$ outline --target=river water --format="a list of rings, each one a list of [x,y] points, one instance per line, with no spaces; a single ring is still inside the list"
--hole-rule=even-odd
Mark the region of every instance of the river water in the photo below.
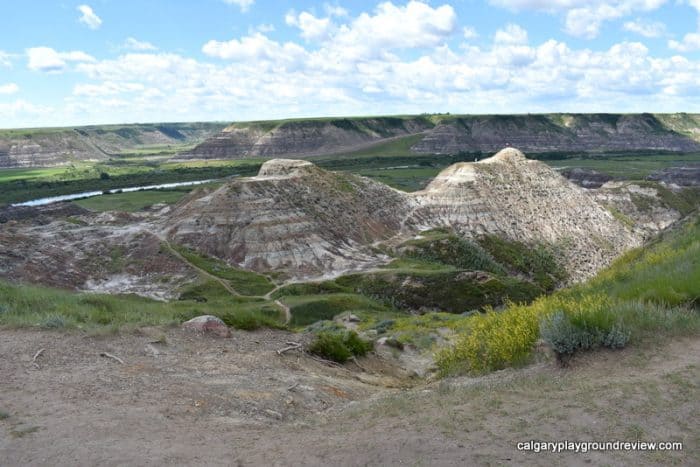
[[[67,201],[104,195],[104,191],[92,191],[86,192],[41,198],[24,202],[12,204],[12,206],[40,206],[63,201]],[[215,181],[214,179],[206,180],[182,182],[178,182],[155,185],[111,189],[106,191],[113,194],[120,192],[133,192],[143,190],[148,190],[165,189],[186,186],[191,186],[203,184]]]

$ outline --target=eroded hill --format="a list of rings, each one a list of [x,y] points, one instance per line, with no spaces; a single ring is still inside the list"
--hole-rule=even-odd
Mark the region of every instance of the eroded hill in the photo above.
[[[46,167],[57,166],[72,162],[104,160],[110,156],[132,151],[145,147],[194,144],[204,140],[226,125],[217,123],[165,123],[159,124],[108,125],[70,128],[23,129],[15,130],[0,130],[0,168],[21,167]]]
[[[506,272],[544,290],[559,282],[578,281],[591,276],[616,257],[686,214],[694,205],[669,189],[655,185],[607,185],[597,190],[587,190],[572,183],[541,162],[527,159],[520,151],[509,148],[481,162],[455,164],[442,171],[425,190],[407,194],[361,176],[327,171],[303,160],[272,160],[264,163],[257,176],[231,179],[219,187],[197,189],[173,207],[159,206],[134,214],[39,209],[36,216],[21,212],[5,217],[0,234],[0,278],[85,290],[133,293],[163,299],[199,295],[187,288],[200,279],[246,288],[242,295],[261,296],[288,282],[316,281],[353,273],[374,274],[392,289],[394,285],[423,287],[443,277],[448,283],[476,285],[479,297],[488,293],[482,285],[497,276],[499,284],[507,286]],[[413,269],[434,268],[426,264],[385,272],[387,263],[412,264],[405,254],[419,240],[439,244],[426,246],[429,257],[440,244],[493,257],[513,246],[551,251],[565,274],[533,280],[537,259],[527,267],[505,267],[487,262],[455,262],[443,251],[438,269],[415,275]],[[427,303],[406,299],[417,307],[439,308],[439,300]],[[500,295],[483,303],[500,303],[504,296]],[[388,296],[386,291],[370,292],[370,296]],[[529,284],[517,288],[531,296]],[[429,232],[446,231],[449,237]],[[472,301],[455,303],[457,308]]]
[[[444,115],[362,118],[309,119],[235,123],[180,157],[187,158],[238,158],[261,157],[265,158],[311,156],[356,151],[375,144],[409,136],[420,137],[410,147],[410,152],[417,154],[457,154],[461,152],[493,152],[509,144],[526,152],[592,153],[649,150],[657,151],[690,152],[700,150],[700,117],[692,114],[529,114],[525,115],[472,115],[458,116]]]

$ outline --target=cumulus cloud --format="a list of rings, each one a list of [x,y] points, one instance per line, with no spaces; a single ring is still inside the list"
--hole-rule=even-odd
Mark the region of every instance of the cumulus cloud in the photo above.
[[[8,95],[17,93],[19,90],[19,86],[15,83],[9,83],[1,85],[0,86],[0,94]]]
[[[531,10],[540,11],[552,14],[560,14],[564,16],[565,31],[574,36],[590,39],[597,37],[602,26],[605,22],[625,17],[637,12],[647,12],[656,10],[668,0],[490,0],[490,4],[514,11]]]
[[[308,12],[304,12],[297,14],[291,10],[285,17],[285,23],[290,26],[296,27],[300,29],[302,37],[308,40],[316,40],[326,38],[330,32],[333,26],[330,17],[322,18],[318,18]]]
[[[94,62],[95,58],[81,51],[59,52],[51,48],[42,46],[27,49],[28,63],[29,70],[56,73],[63,72],[67,67],[69,62]]]
[[[510,44],[523,44],[527,43],[528,39],[527,31],[518,25],[514,24],[508,24],[502,29],[498,29],[495,34],[494,39],[495,43]]]
[[[80,22],[86,25],[91,29],[95,30],[99,28],[102,24],[102,20],[95,14],[92,8],[88,5],[83,4],[77,7],[77,10],[81,13],[81,17],[79,19]]]
[[[700,50],[700,33],[687,33],[681,41],[671,40],[668,43],[669,48],[682,52],[689,52],[693,51]]]
[[[255,0],[223,0],[225,3],[238,6],[242,12],[247,12],[250,8],[255,2]]]
[[[700,61],[677,56],[654,55],[644,44],[634,41],[616,43],[603,50],[574,47],[559,39],[536,43],[520,25],[506,24],[489,37],[483,37],[478,46],[467,40],[473,34],[457,24],[455,12],[450,6],[414,1],[398,5],[386,1],[373,10],[355,15],[306,12],[315,20],[328,20],[315,30],[308,23],[304,30],[301,13],[292,13],[288,22],[300,31],[300,39],[284,42],[258,29],[229,39],[207,41],[201,49],[208,58],[200,60],[178,54],[146,50],[129,52],[112,59],[96,61],[89,56],[80,58],[81,52],[60,52],[44,47],[32,69],[62,70],[68,67],[84,76],[62,104],[61,117],[75,121],[134,121],[136,108],[140,120],[188,119],[251,119],[333,114],[414,113],[446,109],[476,113],[562,111],[635,111],[692,109],[700,106],[700,86],[697,82]]]
[[[654,38],[662,36],[666,32],[666,27],[664,23],[655,21],[654,22],[637,18],[636,20],[626,22],[622,25],[624,30],[638,34],[648,38]]]
[[[228,41],[218,41],[212,40],[206,43],[202,49],[203,53],[210,56],[230,60],[263,60],[272,61],[280,63],[287,63],[296,62],[301,58],[307,55],[305,50],[300,46],[290,42],[283,44],[272,40],[260,32],[239,39],[235,39]]]
[[[156,46],[148,42],[144,41],[140,41],[132,37],[128,37],[125,41],[122,46],[123,49],[138,51],[150,51],[157,50]]]

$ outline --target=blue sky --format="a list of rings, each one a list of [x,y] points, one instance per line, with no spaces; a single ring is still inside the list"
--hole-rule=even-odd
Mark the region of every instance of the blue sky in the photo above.
[[[495,0],[393,1],[141,0],[90,0],[83,2],[38,0],[30,2],[1,2],[0,7],[0,128],[158,121],[239,120],[335,115],[360,115],[435,112],[471,113],[700,111],[700,0]]]

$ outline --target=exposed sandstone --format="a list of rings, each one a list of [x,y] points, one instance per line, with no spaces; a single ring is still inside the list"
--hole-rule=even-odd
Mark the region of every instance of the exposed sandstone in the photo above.
[[[182,244],[242,267],[263,271],[284,271],[292,277],[317,277],[358,268],[369,269],[385,259],[371,248],[376,242],[413,235],[419,231],[440,226],[449,226],[465,236],[494,234],[525,242],[544,242],[559,245],[571,276],[578,279],[590,276],[623,251],[640,243],[640,237],[630,231],[584,189],[573,184],[543,163],[526,159],[522,152],[509,148],[481,162],[454,164],[443,171],[421,192],[403,193],[364,178],[327,172],[308,162],[295,160],[272,160],[263,165],[258,176],[234,180],[214,192],[191,198],[176,208],[167,223],[166,232],[172,242]]]
[[[700,119],[697,115],[679,114],[530,114],[524,115],[467,115],[461,116],[439,115],[428,116],[305,120],[236,123],[199,145],[183,158],[236,158],[259,157],[265,158],[315,156],[355,150],[393,138],[422,134],[421,139],[411,147],[412,152],[426,154],[457,154],[461,152],[494,152],[507,145],[518,147],[527,152],[543,152],[590,153],[653,150],[684,152],[700,150]]]

